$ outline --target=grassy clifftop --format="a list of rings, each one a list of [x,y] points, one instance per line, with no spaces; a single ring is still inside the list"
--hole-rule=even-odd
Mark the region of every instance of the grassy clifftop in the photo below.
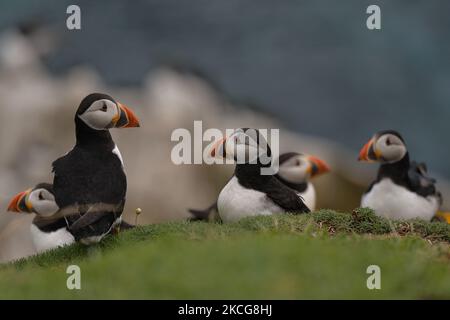
[[[335,298],[450,298],[450,226],[444,223],[406,222],[394,222],[376,217],[369,210],[359,209],[350,214],[322,210],[312,214],[295,216],[290,215],[250,218],[231,224],[197,223],[181,222],[144,226],[108,238],[98,246],[88,248],[81,245],[74,245],[0,267],[0,298],[135,298],[139,299],[166,298],[201,299],[205,298],[272,299]],[[82,290],[68,290],[66,286],[66,269],[71,263],[81,267]],[[381,269],[381,290],[368,290],[366,285],[368,265],[378,265]]]

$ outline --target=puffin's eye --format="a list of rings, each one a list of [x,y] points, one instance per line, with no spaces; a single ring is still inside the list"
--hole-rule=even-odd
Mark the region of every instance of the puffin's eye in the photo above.
[[[101,109],[101,111],[106,112],[108,108],[107,107],[106,103],[104,103]]]
[[[40,201],[44,200],[43,193],[41,192],[39,192],[39,197],[38,195],[39,200],[42,200]]]
[[[389,136],[386,140],[386,144],[387,146],[391,145],[391,140],[390,142]]]
[[[295,165],[298,166],[302,165],[301,164],[301,161],[298,159],[296,159]]]

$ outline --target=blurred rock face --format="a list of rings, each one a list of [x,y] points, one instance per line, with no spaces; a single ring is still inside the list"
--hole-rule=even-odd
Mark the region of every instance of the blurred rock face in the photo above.
[[[210,128],[228,129],[243,127],[266,128],[280,128],[280,152],[294,151],[316,155],[328,162],[334,172],[315,180],[318,191],[318,207],[327,207],[339,210],[347,210],[358,206],[361,194],[374,175],[376,166],[361,166],[356,163],[356,155],[346,151],[343,147],[322,139],[295,134],[285,129],[273,118],[240,104],[231,102],[224,94],[198,73],[173,67],[163,67],[149,74],[142,88],[107,88],[93,71],[85,68],[73,68],[65,77],[53,78],[41,65],[37,54],[22,35],[12,32],[0,37],[0,209],[0,262],[18,258],[35,253],[29,235],[29,226],[33,216],[15,215],[5,212],[8,201],[13,195],[40,182],[52,182],[51,162],[71,150],[75,142],[74,129],[74,114],[82,98],[92,92],[105,92],[134,109],[140,119],[141,129],[110,130],[124,158],[128,182],[127,202],[124,213],[125,220],[134,223],[135,208],[142,208],[139,225],[189,217],[187,207],[202,208],[211,204],[233,172],[233,166],[174,165],[170,158],[172,147],[177,143],[171,141],[172,130],[179,128],[185,128],[192,132],[194,120],[203,120],[203,130]],[[28,52],[22,56],[17,54],[24,50]]]

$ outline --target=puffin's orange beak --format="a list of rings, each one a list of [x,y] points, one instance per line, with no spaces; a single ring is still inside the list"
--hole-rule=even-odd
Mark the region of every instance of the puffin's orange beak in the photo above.
[[[436,214],[437,217],[441,217],[443,219],[449,224],[450,224],[450,212],[446,212],[438,211]]]
[[[26,198],[29,193],[30,193],[31,189],[18,193],[16,196],[13,197],[8,206],[8,211],[13,212],[19,213],[20,212],[31,212],[26,204]]]
[[[210,154],[211,157],[214,158],[218,155],[218,150],[220,146],[225,144],[227,137],[225,136],[224,138],[220,139],[214,143],[214,144],[209,154]],[[225,150],[223,150],[223,154],[219,156],[225,157]]]
[[[119,128],[123,128],[140,127],[140,124],[138,119],[134,112],[128,107],[127,106],[120,103],[117,103],[118,106],[120,111],[118,115],[113,119],[114,127]]]
[[[370,153],[374,153],[374,154],[378,160],[379,155],[373,150],[374,139],[372,138],[366,143],[360,151],[358,159],[358,161],[372,162],[376,160],[370,157]]]
[[[329,166],[322,160],[314,156],[310,156],[309,155],[308,160],[311,164],[311,177],[312,177],[325,173],[329,172],[330,170]]]

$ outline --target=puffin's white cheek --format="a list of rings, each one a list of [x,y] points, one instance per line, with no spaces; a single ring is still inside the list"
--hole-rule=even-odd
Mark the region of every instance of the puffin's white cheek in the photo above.
[[[58,212],[59,209],[55,202],[46,200],[40,200],[34,207],[36,213],[42,216],[47,217],[51,216]]]
[[[385,142],[386,141],[379,139],[381,140],[376,141],[376,142],[373,146],[374,151],[377,151],[383,155],[383,156],[388,154],[389,150],[388,151],[388,147]]]
[[[108,128],[112,121],[114,116],[112,111],[105,112],[101,111],[96,111],[94,112],[89,112],[80,116],[81,119],[90,127],[97,130],[103,130]]]
[[[402,159],[405,156],[406,150],[404,146],[396,145],[393,145],[383,148],[382,153],[383,158],[390,162],[395,161],[393,162],[398,161]]]
[[[304,183],[306,180],[306,171],[299,167],[289,167],[287,168],[280,168],[279,173],[280,176],[285,180],[289,182],[298,184],[300,183]]]

